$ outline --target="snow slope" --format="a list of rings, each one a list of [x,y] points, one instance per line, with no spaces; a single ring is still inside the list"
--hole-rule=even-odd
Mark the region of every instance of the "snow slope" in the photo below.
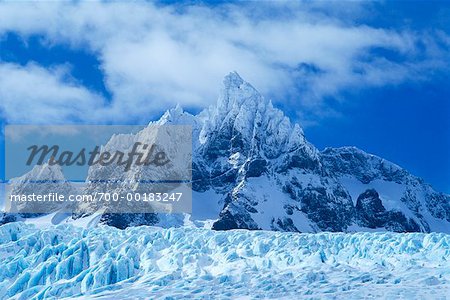
[[[2,264],[0,271],[0,299],[57,299],[75,297],[86,299],[130,299],[183,297],[202,298],[276,298],[297,299],[302,296],[308,298],[403,298],[407,299],[424,298],[444,298],[450,295],[450,236],[442,233],[412,233],[408,234],[386,233],[330,233],[308,234],[237,230],[225,231],[214,231],[196,228],[181,228],[131,227],[125,230],[104,226],[86,229],[65,224],[43,230],[19,221],[0,226],[0,257]]]

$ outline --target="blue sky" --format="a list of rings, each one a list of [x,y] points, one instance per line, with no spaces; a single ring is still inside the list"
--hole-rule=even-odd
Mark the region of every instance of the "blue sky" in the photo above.
[[[233,69],[269,98],[293,120],[301,123],[309,140],[318,147],[352,145],[395,162],[433,185],[437,190],[450,193],[450,71],[448,65],[450,54],[450,4],[446,2],[397,1],[393,2],[312,2],[287,3],[278,2],[208,5],[195,5],[135,3],[129,4],[119,2],[59,4],[0,3],[0,122],[15,124],[145,124],[178,103],[193,113],[214,103],[218,94],[222,77]]]

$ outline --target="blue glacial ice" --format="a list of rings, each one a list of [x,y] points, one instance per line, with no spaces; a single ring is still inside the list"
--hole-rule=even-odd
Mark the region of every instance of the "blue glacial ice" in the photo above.
[[[336,298],[431,298],[448,297],[450,293],[450,235],[438,233],[425,234],[421,233],[402,234],[390,233],[330,233],[308,234],[237,230],[220,232],[197,228],[176,228],[166,229],[142,226],[121,230],[105,226],[86,229],[66,224],[40,229],[31,224],[17,222],[0,226],[0,299],[59,299],[64,298],[95,299],[194,298],[288,298],[297,299],[301,297]]]

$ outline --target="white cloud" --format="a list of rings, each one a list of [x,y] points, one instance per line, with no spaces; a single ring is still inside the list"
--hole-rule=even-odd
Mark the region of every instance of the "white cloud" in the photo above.
[[[0,63],[0,75],[7,75],[7,79],[0,79],[1,107],[9,121],[41,121],[55,118],[62,122],[68,119],[80,119],[88,121],[125,121],[129,119],[148,120],[153,113],[180,103],[185,106],[203,107],[215,102],[222,77],[230,71],[236,70],[264,94],[301,103],[307,111],[318,116],[323,113],[323,97],[337,94],[345,89],[397,84],[414,77],[437,62],[428,56],[416,62],[417,43],[423,36],[406,31],[392,31],[354,24],[348,21],[352,16],[365,14],[364,3],[347,5],[352,9],[343,9],[341,4],[333,15],[327,15],[321,5],[297,4],[286,9],[279,4],[240,7],[229,5],[213,8],[193,6],[157,6],[147,3],[121,3],[117,2],[61,4],[48,3],[1,3],[0,8],[0,32],[14,31],[25,36],[36,34],[45,35],[47,43],[65,43],[75,48],[86,47],[99,57],[106,84],[114,98],[108,104],[98,95],[82,86],[62,80],[61,70],[46,70],[34,65],[23,67]],[[405,57],[401,63],[376,56],[367,61],[368,50],[382,47]],[[302,64],[316,67],[318,72],[306,72],[298,67]]]
[[[51,69],[45,69],[34,64],[30,64],[24,67],[14,64],[0,63],[0,85],[1,113],[8,122],[15,123],[29,123],[29,122],[46,124],[65,123],[69,121],[84,120],[93,121],[97,118],[94,112],[103,109],[103,100],[97,95],[89,91],[85,88],[74,83],[67,82],[66,76],[67,70],[62,67]]]

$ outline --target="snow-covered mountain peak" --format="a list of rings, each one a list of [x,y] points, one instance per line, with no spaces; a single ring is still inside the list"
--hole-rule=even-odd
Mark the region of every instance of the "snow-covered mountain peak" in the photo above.
[[[241,85],[245,82],[244,81],[238,73],[237,71],[233,71],[224,77],[223,82],[225,86],[230,86],[234,85],[239,87]]]
[[[259,156],[271,159],[279,157],[281,154],[295,151],[301,148],[308,148],[307,152],[312,155],[316,152],[314,148],[306,142],[302,129],[298,124],[292,124],[282,111],[274,107],[270,100],[265,99],[253,86],[242,79],[236,72],[232,72],[223,79],[223,88],[216,105],[201,113],[204,123],[200,136],[202,142],[214,158],[219,150],[221,156],[227,156],[239,153],[249,156]]]
[[[265,111],[267,106],[271,103],[262,97],[258,91],[251,85],[243,80],[235,71],[224,77],[223,83],[223,87],[217,103],[211,112],[211,117],[219,121],[224,119],[232,119],[236,118],[240,120],[246,117],[250,121],[254,119],[257,111]]]
[[[61,167],[58,165],[50,165],[47,163],[40,165],[36,165],[28,172],[22,176],[11,180],[13,182],[38,181],[64,181],[65,179]]]
[[[450,221],[450,196],[435,191],[421,180],[397,165],[377,156],[365,152],[355,147],[327,148],[320,152],[307,141],[299,124],[292,123],[288,117],[235,72],[232,72],[224,78],[222,91],[216,104],[196,115],[186,112],[179,106],[165,112],[161,118],[136,134],[119,134],[112,137],[105,147],[122,151],[129,150],[136,141],[150,143],[156,138],[152,125],[192,125],[192,159],[193,221],[208,221],[214,229],[232,229],[239,228],[312,232],[323,231],[351,231],[372,230],[411,231],[435,231],[448,232]],[[108,178],[127,179],[140,178],[146,174],[141,168],[134,168],[125,176],[122,170],[110,167],[91,166],[87,181]],[[107,223],[124,227],[134,224],[174,224],[163,216],[140,219],[142,216],[125,217],[121,214],[105,219]],[[58,172],[52,173],[44,166],[33,170],[33,177],[64,179]],[[126,191],[131,189],[125,184],[117,190]],[[86,192],[92,192],[96,186],[87,186]],[[36,186],[30,186],[27,191],[40,189]]]
[[[50,193],[54,193],[67,196],[76,193],[76,187],[65,179],[62,169],[59,165],[51,165],[46,163],[44,164],[34,166],[32,170],[20,177],[11,179],[10,185],[11,184],[9,193],[12,195],[45,195]],[[27,217],[36,216],[42,213],[47,213],[55,211],[62,208],[61,203],[57,202],[33,202],[26,201],[24,202],[11,202],[10,212],[18,212]]]
[[[176,108],[172,108],[166,111],[158,121],[154,122],[150,122],[149,126],[150,125],[169,125],[167,124],[176,125],[191,125],[196,122],[194,121],[195,117],[191,114],[183,110],[183,109],[180,104],[178,104],[174,107]]]

